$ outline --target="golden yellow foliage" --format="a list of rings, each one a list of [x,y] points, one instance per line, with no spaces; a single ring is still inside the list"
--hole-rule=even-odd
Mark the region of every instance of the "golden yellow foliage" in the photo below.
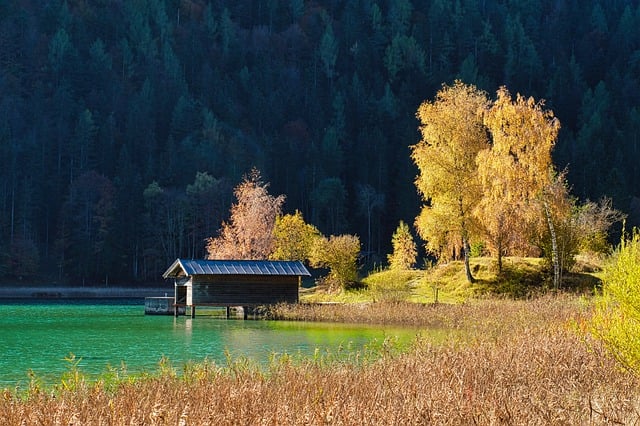
[[[388,258],[390,269],[397,270],[408,270],[413,268],[416,262],[417,254],[417,250],[415,242],[407,224],[401,220],[398,226],[392,237],[393,254],[388,255]]]
[[[358,275],[358,268],[357,261],[360,254],[361,246],[359,238],[356,236],[347,234],[335,236],[315,238],[311,251],[309,261],[313,267],[326,268],[330,269],[328,277],[330,283],[344,287],[357,281]]]
[[[595,314],[592,320],[591,329],[594,334],[603,340],[612,353],[618,360],[637,374],[640,373],[640,234],[636,230],[628,241],[623,239],[609,264],[603,269],[603,293],[597,305]]]
[[[427,241],[427,248],[437,254],[458,249],[463,252],[468,265],[469,239],[475,227],[475,219],[472,212],[482,196],[478,183],[476,157],[481,150],[488,148],[487,134],[482,121],[483,113],[490,104],[485,92],[479,90],[474,86],[457,81],[451,86],[443,85],[433,102],[425,101],[418,109],[417,116],[421,124],[422,140],[411,147],[412,151],[411,156],[420,171],[415,183],[425,203],[420,214],[416,220],[416,227],[421,237]],[[468,270],[469,281],[473,280]]]
[[[304,261],[308,259],[313,244],[315,239],[321,237],[321,234],[316,227],[305,222],[301,212],[297,211],[293,214],[288,214],[277,217],[274,229],[274,251],[270,257],[275,260],[297,260]]]
[[[551,153],[557,138],[560,125],[552,111],[543,109],[544,102],[537,102],[532,98],[525,98],[519,94],[513,100],[506,87],[501,87],[497,93],[497,99],[484,116],[484,123],[490,132],[492,140],[491,146],[478,153],[477,160],[479,179],[483,196],[475,211],[475,216],[482,221],[486,241],[491,251],[498,257],[499,267],[502,256],[515,250],[526,251],[528,240],[526,233],[532,220],[539,220],[542,209],[540,201],[546,190],[551,186],[553,173]]]

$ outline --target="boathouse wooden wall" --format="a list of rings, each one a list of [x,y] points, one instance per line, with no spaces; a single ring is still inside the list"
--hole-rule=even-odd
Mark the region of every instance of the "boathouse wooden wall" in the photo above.
[[[196,306],[214,306],[227,307],[240,306],[247,307],[274,304],[283,302],[296,304],[299,300],[298,292],[303,276],[310,276],[308,271],[300,261],[223,260],[199,260],[177,259],[162,276],[166,278],[173,278],[175,285],[175,307],[192,307],[192,317]]]
[[[188,305],[243,306],[250,306],[280,303],[280,302],[297,303],[298,299],[299,278],[295,276],[252,276],[240,275],[210,276],[204,275],[191,278],[191,303],[187,302]]]

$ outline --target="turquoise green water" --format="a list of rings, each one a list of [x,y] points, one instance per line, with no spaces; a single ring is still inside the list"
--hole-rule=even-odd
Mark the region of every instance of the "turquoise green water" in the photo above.
[[[273,354],[312,355],[316,350],[332,353],[361,350],[368,345],[379,344],[387,338],[395,339],[400,345],[410,343],[418,332],[409,329],[331,324],[253,320],[226,320],[203,315],[195,318],[164,316],[145,316],[143,300],[132,301],[92,301],[0,302],[0,340],[2,355],[0,359],[0,388],[28,383],[28,371],[32,370],[45,383],[57,382],[70,365],[63,359],[73,353],[80,360],[79,369],[89,376],[103,372],[110,366],[118,368],[125,362],[128,373],[135,373],[156,370],[159,360],[166,356],[176,368],[188,361],[214,360],[219,363],[226,363],[226,351],[234,357],[245,356],[257,363],[266,364]]]

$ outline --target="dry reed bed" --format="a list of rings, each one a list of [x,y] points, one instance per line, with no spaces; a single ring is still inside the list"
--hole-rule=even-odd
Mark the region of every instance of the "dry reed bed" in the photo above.
[[[516,324],[521,325],[546,327],[550,324],[563,324],[574,318],[588,315],[588,302],[580,298],[568,295],[548,296],[526,301],[492,299],[480,300],[458,304],[422,304],[406,302],[386,302],[351,304],[310,304],[278,305],[271,307],[267,314],[270,319],[282,320],[317,321],[352,323],[362,323],[427,327],[462,328],[483,328],[487,331],[498,332],[505,327],[511,328]]]
[[[122,385],[114,392],[107,392],[101,386],[81,384],[77,390],[55,395],[37,392],[25,401],[6,391],[0,402],[0,418],[6,424],[78,425],[243,424],[269,425],[292,424],[372,425],[421,424],[626,424],[640,422],[640,396],[638,379],[618,367],[597,344],[585,344],[585,338],[566,325],[569,318],[579,325],[584,313],[572,300],[547,299],[535,302],[491,302],[460,307],[437,307],[440,322],[457,326],[475,324],[472,338],[462,343],[454,339],[438,346],[418,338],[414,348],[403,354],[383,353],[381,359],[365,365],[338,363],[328,366],[310,361],[295,364],[285,361],[273,363],[268,371],[262,372],[239,363],[223,367],[206,364],[186,371],[182,380],[167,373],[160,377]]]

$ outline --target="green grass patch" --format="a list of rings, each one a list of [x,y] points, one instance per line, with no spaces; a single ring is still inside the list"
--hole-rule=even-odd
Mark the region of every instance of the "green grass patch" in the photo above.
[[[549,277],[542,258],[535,258],[510,257],[503,259],[502,272],[498,271],[496,260],[488,259],[489,263],[486,268],[487,274],[478,275],[477,280],[474,284],[474,290],[477,295],[481,295],[504,296],[512,298],[524,298],[547,289],[549,284]]]
[[[411,298],[413,290],[417,287],[425,271],[413,270],[393,270],[389,269],[369,275],[362,281],[371,295],[373,301],[397,302],[407,300]]]
[[[485,257],[473,257],[470,264],[475,281],[471,283],[467,282],[463,261],[453,261],[441,264],[422,270],[386,270],[374,272],[362,279],[359,286],[331,292],[327,287],[317,286],[301,290],[301,301],[311,303],[333,302],[338,303],[395,302],[407,301],[418,303],[459,303],[474,298],[491,296],[519,299],[526,298],[549,291],[552,285],[548,267],[541,258],[514,257],[503,258],[502,272],[498,271],[496,259]],[[600,262],[593,258],[578,258],[574,270],[563,275],[562,290],[578,293],[591,293],[600,286]]]

